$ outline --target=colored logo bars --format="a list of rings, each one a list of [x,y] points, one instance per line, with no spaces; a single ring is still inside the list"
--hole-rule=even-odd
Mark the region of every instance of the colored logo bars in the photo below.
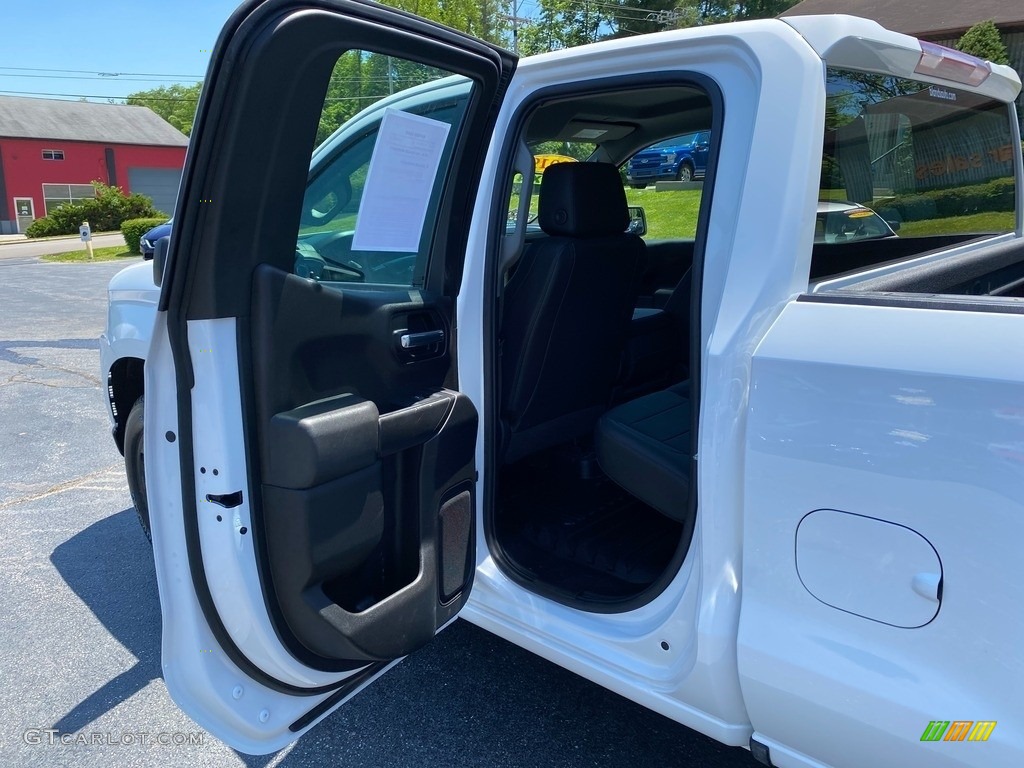
[[[930,721],[920,739],[922,741],[988,741],[998,721]]]

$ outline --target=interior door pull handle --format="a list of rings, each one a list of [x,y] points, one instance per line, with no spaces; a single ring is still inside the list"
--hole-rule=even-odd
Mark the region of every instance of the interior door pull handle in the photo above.
[[[442,343],[444,340],[444,330],[433,330],[424,332],[402,334],[400,337],[400,344],[403,349],[412,349],[430,346]]]

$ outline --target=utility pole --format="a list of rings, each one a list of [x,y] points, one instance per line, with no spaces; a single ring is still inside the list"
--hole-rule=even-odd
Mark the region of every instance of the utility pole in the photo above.
[[[512,49],[514,53],[519,54],[519,25],[531,23],[531,19],[519,16],[519,13],[523,0],[513,0],[512,5],[512,14],[501,14],[501,18],[507,21],[511,22],[513,39],[512,42]]]

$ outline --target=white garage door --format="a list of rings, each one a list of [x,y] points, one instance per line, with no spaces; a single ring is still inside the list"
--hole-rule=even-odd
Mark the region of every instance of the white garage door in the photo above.
[[[181,169],[147,168],[128,168],[128,185],[131,192],[144,194],[152,198],[155,207],[169,216],[173,215],[178,189],[182,173]]]

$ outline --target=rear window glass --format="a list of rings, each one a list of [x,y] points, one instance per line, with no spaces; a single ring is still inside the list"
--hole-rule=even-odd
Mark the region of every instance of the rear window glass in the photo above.
[[[669,139],[658,142],[649,148],[653,149],[670,148],[676,146],[686,146],[692,144],[695,137],[696,137],[696,133],[692,133],[686,135],[674,137]]]
[[[1014,231],[1016,185],[1011,111],[1008,105],[965,90],[880,75],[828,69],[825,129],[815,232],[815,250],[812,279],[864,268],[873,264],[907,258],[978,237]]]

